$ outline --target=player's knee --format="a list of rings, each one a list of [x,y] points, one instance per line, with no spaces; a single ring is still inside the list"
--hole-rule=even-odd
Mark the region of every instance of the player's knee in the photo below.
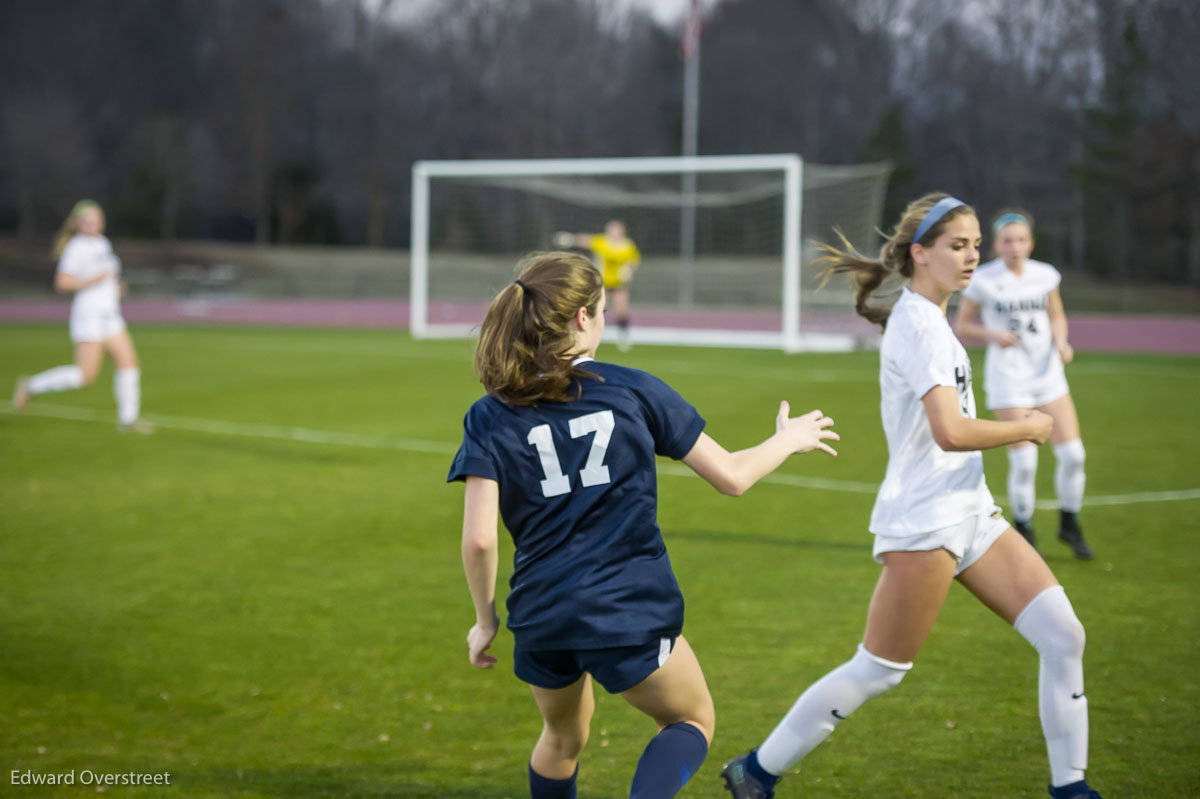
[[[711,744],[715,729],[715,709],[711,695],[706,691],[703,697],[698,699],[688,707],[680,711],[674,710],[663,713],[648,713],[661,730],[676,724],[685,723],[698,729]]]
[[[715,734],[715,709],[710,695],[706,703],[694,710],[686,721],[698,729],[710,744]]]
[[[1082,657],[1086,642],[1086,633],[1062,587],[1054,586],[1043,591],[1030,602],[1014,622],[1014,628],[1028,640],[1042,656],[1072,659]]]
[[[546,727],[542,738],[543,742],[555,759],[570,760],[577,760],[585,747],[590,735],[589,725],[585,723],[581,726],[561,727]]]
[[[1032,446],[1013,448],[1008,449],[1008,458],[1011,477],[1018,482],[1035,480],[1038,463],[1037,448]]]
[[[1073,658],[1081,658],[1086,644],[1086,633],[1082,624],[1072,611],[1072,612],[1060,619],[1055,626],[1052,645],[1057,654],[1062,657]]]
[[[1081,439],[1074,439],[1059,445],[1054,448],[1055,455],[1060,464],[1068,468],[1082,468],[1086,460],[1086,451],[1082,443]]]
[[[898,686],[913,665],[913,662],[903,663],[888,660],[873,654],[860,645],[858,651],[851,662],[858,683],[868,699],[877,697]]]

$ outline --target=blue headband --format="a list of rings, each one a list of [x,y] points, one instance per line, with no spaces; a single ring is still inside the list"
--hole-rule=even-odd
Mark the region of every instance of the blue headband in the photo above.
[[[931,227],[944,217],[948,212],[955,208],[967,205],[954,197],[947,196],[934,205],[926,214],[919,225],[911,243],[918,243]]]
[[[1000,229],[1009,224],[1016,223],[1021,223],[1032,229],[1032,225],[1026,216],[1015,212],[1001,215],[993,224],[993,234],[998,233]]]

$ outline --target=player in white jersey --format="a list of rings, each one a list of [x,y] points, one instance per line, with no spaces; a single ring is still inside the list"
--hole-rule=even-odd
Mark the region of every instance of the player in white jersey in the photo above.
[[[23,410],[33,395],[79,388],[91,384],[97,377],[105,351],[111,355],[115,363],[114,390],[118,408],[118,429],[124,432],[150,433],[152,427],[140,418],[140,369],[135,349],[120,311],[120,262],[104,234],[105,218],[101,207],[90,199],[76,204],[62,226],[55,247],[55,254],[59,259],[55,280],[56,291],[75,294],[70,314],[70,336],[75,346],[75,364],[56,367],[29,377],[18,378],[12,402],[17,411]]]
[[[964,290],[955,325],[959,335],[988,341],[984,384],[988,407],[1001,420],[1020,419],[1035,407],[1055,419],[1051,439],[1057,463],[1055,481],[1060,507],[1059,539],[1068,544],[1080,559],[1092,559],[1093,553],[1083,535],[1078,519],[1085,487],[1085,456],[1077,413],[1065,377],[1064,364],[1070,364],[1074,353],[1067,336],[1068,328],[1059,289],[1061,275],[1052,265],[1029,258],[1033,248],[1032,217],[1023,210],[1003,211],[993,223],[994,245],[998,257],[982,265]],[[1008,448],[1009,468],[1007,485],[1015,528],[1036,546],[1033,523],[1038,447],[1029,442],[1018,442]]]
[[[1039,654],[1039,711],[1050,764],[1050,795],[1056,799],[1100,799],[1086,782],[1088,721],[1083,679],[1084,630],[1060,584],[1034,549],[1002,519],[985,484],[981,450],[1024,441],[1044,442],[1051,434],[1052,418],[1034,409],[1018,420],[976,420],[969,359],[944,317],[950,295],[966,286],[979,261],[980,228],[973,210],[953,197],[932,193],[910,204],[877,260],[861,255],[843,240],[845,251],[827,247],[829,271],[850,274],[857,288],[857,313],[885,327],[880,356],[881,414],[889,452],[887,471],[871,516],[870,531],[875,534],[874,555],[883,568],[869,605],[865,633],[853,657],[809,687],[759,748],[729,761],[721,775],[736,799],[773,798],[776,782],[862,704],[899,684],[925,641],[955,579],[1032,644]],[[907,282],[892,309],[868,303],[874,292],[889,278]]]

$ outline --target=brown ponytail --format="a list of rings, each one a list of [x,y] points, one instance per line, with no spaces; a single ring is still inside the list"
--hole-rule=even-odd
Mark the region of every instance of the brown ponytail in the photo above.
[[[891,305],[870,303],[872,297],[888,278],[912,279],[915,264],[910,249],[913,243],[929,246],[935,241],[949,221],[963,214],[975,214],[971,206],[961,205],[947,212],[923,234],[920,240],[915,242],[914,237],[926,214],[940,201],[949,195],[939,192],[925,195],[907,206],[891,236],[887,236],[878,257],[873,259],[859,253],[839,230],[835,230],[842,244],[842,249],[823,243],[817,244],[825,254],[816,259],[816,263],[826,264],[821,274],[826,282],[833,274],[847,274],[855,287],[856,312],[873,323],[885,326],[891,311]]]
[[[586,308],[591,315],[598,312],[603,290],[601,274],[585,257],[567,252],[547,252],[528,255],[517,266],[518,279],[500,291],[492,301],[482,323],[474,361],[477,374],[488,393],[511,405],[535,405],[540,402],[569,402],[578,396],[571,396],[570,389],[574,380],[595,375],[571,364],[577,355],[571,322],[579,308]]]

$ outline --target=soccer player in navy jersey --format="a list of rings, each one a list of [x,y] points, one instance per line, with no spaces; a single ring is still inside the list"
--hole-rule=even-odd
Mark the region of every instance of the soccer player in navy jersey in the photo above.
[[[683,600],[657,524],[656,454],[681,460],[724,494],[739,495],[793,454],[817,449],[836,455],[826,441],[837,440],[832,419],[817,411],[789,419],[787,402],[781,403],[774,435],[753,448],[730,453],[703,432],[705,421],[676,391],[646,372],[592,360],[604,330],[605,296],[601,274],[582,255],[554,252],[531,255],[519,266],[519,278],[495,296],[482,324],[474,365],[488,394],[473,404],[465,417],[463,441],[447,479],[466,481],[462,556],[477,619],[467,636],[471,664],[491,669],[498,659],[487,652],[500,627],[494,601],[498,561],[498,517],[502,517],[516,545],[507,606],[516,676],[529,684],[545,725],[528,764],[532,799],[575,798],[579,757],[585,744],[594,707],[592,678],[653,719],[660,729],[642,754],[632,780],[630,798],[657,799],[674,796],[703,763],[714,728],[714,706],[698,661],[683,635]]]

